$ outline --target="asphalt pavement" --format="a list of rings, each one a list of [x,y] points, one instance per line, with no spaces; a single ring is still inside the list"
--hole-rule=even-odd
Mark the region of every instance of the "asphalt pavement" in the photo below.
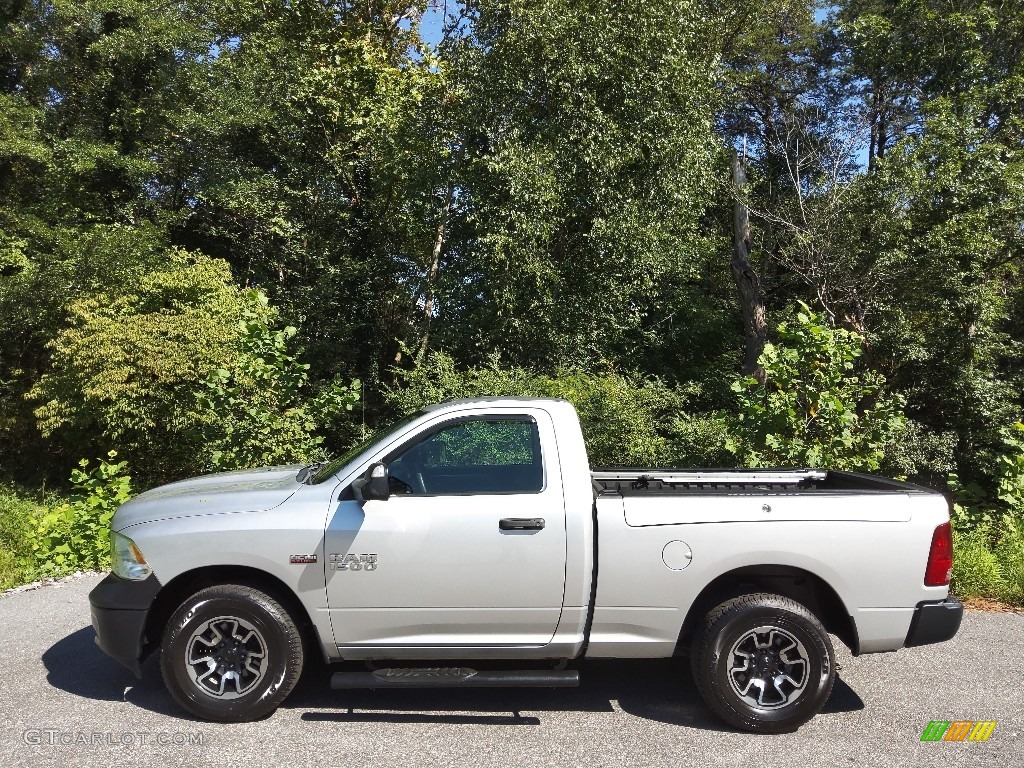
[[[579,689],[331,691],[326,672],[314,669],[276,713],[260,722],[228,725],[200,722],[180,711],[163,688],[156,657],[148,659],[141,682],[94,647],[87,595],[102,576],[88,573],[45,586],[0,594],[0,766],[332,766],[359,767],[594,766],[743,766],[751,768],[822,766],[1024,766],[1024,614],[968,612],[956,638],[943,644],[855,658],[835,640],[841,672],[824,711],[796,733],[777,736],[752,735],[731,730],[711,715],[697,694],[685,661],[597,661],[580,664],[582,683]],[[935,720],[997,721],[989,740],[982,742],[921,742],[924,727]]]

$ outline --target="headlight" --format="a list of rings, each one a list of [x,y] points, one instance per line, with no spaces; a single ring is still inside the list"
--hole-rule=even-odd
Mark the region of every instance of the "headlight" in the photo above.
[[[152,572],[138,546],[129,538],[119,533],[111,531],[111,546],[112,572],[123,579],[132,580],[142,580],[148,577]]]

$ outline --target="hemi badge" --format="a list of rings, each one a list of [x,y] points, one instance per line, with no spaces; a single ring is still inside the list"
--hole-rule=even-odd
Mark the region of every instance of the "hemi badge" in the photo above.
[[[299,554],[297,555],[291,555],[289,560],[290,564],[313,564],[317,562],[317,554]]]

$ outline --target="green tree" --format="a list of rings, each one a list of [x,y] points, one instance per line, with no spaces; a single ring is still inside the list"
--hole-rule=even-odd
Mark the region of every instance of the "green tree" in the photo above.
[[[428,131],[434,127],[443,73],[418,39],[415,6],[393,2],[337,3],[301,0],[288,4],[242,3],[213,14],[220,47],[179,116],[169,151],[181,169],[171,184],[179,190],[168,201],[177,216],[169,231],[175,244],[227,260],[240,280],[258,284],[281,310],[284,321],[306,328],[312,378],[329,380],[337,373],[371,378],[393,361],[399,342],[413,342],[419,327],[410,325],[432,250],[437,202],[431,195],[441,161]]]
[[[823,21],[812,22],[810,5],[784,3],[778,19],[761,27],[739,24],[735,44],[726,49],[728,104],[723,127],[730,137],[751,136],[753,187],[749,203],[754,210],[766,298],[775,312],[795,297],[822,304],[830,321],[865,336],[865,363],[886,376],[891,387],[905,396],[917,439],[915,463],[937,484],[945,474],[951,452],[962,475],[992,488],[988,470],[999,451],[997,429],[1021,411],[1021,353],[1012,340],[1020,335],[1020,222],[1024,215],[1021,125],[1016,105],[1023,103],[1021,56],[1024,20],[1015,5],[988,1],[920,3],[915,0],[851,0],[833,7]]]
[[[170,6],[133,0],[115,3],[54,1],[41,3],[13,2],[0,6],[0,258],[0,331],[6,340],[0,351],[0,458],[9,471],[63,473],[67,460],[92,451],[87,441],[55,462],[44,457],[63,452],[36,431],[30,403],[23,397],[51,365],[47,346],[68,323],[68,306],[77,300],[133,282],[160,262],[167,248],[166,227],[161,218],[161,170],[169,114],[182,96],[180,76],[207,56],[211,40],[203,30],[203,15],[187,4]]]
[[[472,5],[466,34],[440,51],[464,103],[458,113],[461,161],[455,165],[456,208],[444,252],[434,311],[437,344],[465,362],[480,363],[495,350],[511,363],[548,368],[570,360],[586,366],[607,358],[643,357],[642,364],[700,360],[719,351],[722,288],[709,279],[710,239],[699,221],[726,168],[712,133],[715,63],[703,6],[691,2],[567,3],[561,0],[522,3],[490,0]]]

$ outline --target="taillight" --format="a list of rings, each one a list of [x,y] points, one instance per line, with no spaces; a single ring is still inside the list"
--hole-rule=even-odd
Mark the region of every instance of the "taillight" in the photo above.
[[[953,550],[952,535],[950,523],[947,522],[935,528],[932,539],[924,580],[925,586],[945,586],[949,584],[952,572],[953,558]]]

